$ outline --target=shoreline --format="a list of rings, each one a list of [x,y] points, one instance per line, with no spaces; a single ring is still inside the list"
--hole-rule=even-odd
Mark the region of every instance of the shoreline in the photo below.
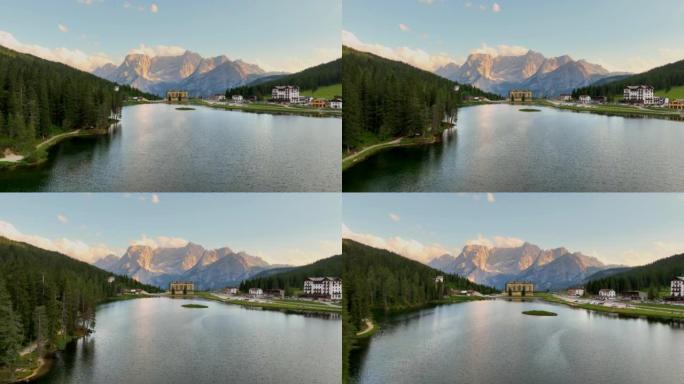
[[[162,296],[162,297],[179,298],[199,298],[231,305],[239,305],[248,308],[253,308],[257,307],[266,310],[270,310],[287,311],[295,313],[307,313],[330,314],[340,314],[342,310],[342,306],[337,306],[335,307],[317,303],[312,305],[307,302],[289,304],[282,302],[252,302],[244,300],[233,300],[226,298],[225,299],[210,292],[201,292],[203,293],[191,295],[193,297],[185,297],[178,295],[173,296],[169,295]]]
[[[332,109],[317,109],[311,108],[291,107],[277,104],[259,103],[248,103],[240,105],[211,103],[203,100],[191,100],[186,104],[191,105],[198,105],[208,107],[214,109],[218,109],[230,111],[239,111],[249,113],[276,115],[294,115],[308,117],[319,117],[323,118],[334,117],[342,117],[342,110]]]
[[[684,114],[664,108],[662,110],[654,109],[640,108],[627,105],[617,104],[607,104],[582,106],[574,104],[572,105],[565,105],[561,103],[557,103],[546,99],[541,100],[536,100],[531,104],[537,106],[553,108],[557,110],[568,111],[579,113],[588,113],[597,115],[628,118],[651,118],[674,121],[684,121]]]
[[[383,142],[365,147],[359,151],[348,155],[342,158],[342,172],[343,172],[377,154],[388,149],[394,148],[427,145],[432,145],[441,142],[441,138],[432,134],[431,136],[427,138],[401,137],[390,140],[392,141]]]

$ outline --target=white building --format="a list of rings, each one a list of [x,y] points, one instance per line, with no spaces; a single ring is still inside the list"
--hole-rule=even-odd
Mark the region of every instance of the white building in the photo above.
[[[578,297],[583,296],[585,291],[584,288],[571,288],[569,289],[568,290],[568,295],[571,296],[576,296]]]
[[[222,102],[226,100],[226,98],[225,94],[217,94],[213,96],[212,95],[212,100],[218,102]]]
[[[304,294],[308,296],[324,298],[335,300],[342,300],[342,279],[335,277],[309,277],[304,282]]]
[[[343,109],[343,105],[342,100],[341,98],[336,98],[332,100],[331,100],[329,104],[330,108],[335,109]]]
[[[680,276],[671,281],[671,296],[675,297],[684,298],[684,276]]]
[[[654,89],[652,86],[644,85],[639,85],[637,86],[628,86],[624,88],[623,95],[623,99],[628,102],[632,102],[646,104],[646,105],[654,103]]]
[[[244,99],[242,95],[232,95],[232,97],[231,98],[234,103],[241,103],[245,100]]]
[[[579,98],[579,102],[583,104],[587,104],[591,103],[591,97],[588,95],[580,95]]]
[[[239,289],[236,287],[228,287],[224,289],[224,293],[230,295],[236,295],[239,293]]]
[[[276,101],[282,102],[295,103],[299,101],[299,86],[287,86],[277,86],[272,89],[272,99]]]
[[[559,96],[559,100],[562,101],[567,102],[572,101],[572,96],[568,94],[563,94]]]
[[[435,277],[435,281],[436,285],[438,283],[443,283],[444,281],[444,276],[440,275]]]
[[[249,291],[249,295],[254,296],[262,296],[263,294],[263,290],[260,288],[250,288]]]
[[[609,289],[600,289],[599,292],[599,297],[602,299],[614,299],[616,298],[616,294],[615,290]]]

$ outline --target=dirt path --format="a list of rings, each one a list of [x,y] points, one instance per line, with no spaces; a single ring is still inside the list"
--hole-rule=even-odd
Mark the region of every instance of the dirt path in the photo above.
[[[77,130],[73,131],[57,135],[47,139],[44,141],[36,145],[36,149],[39,149],[44,146],[55,140],[58,140],[62,138],[74,135],[77,135],[80,131],[81,130]]]
[[[24,348],[20,351],[20,356],[23,356],[34,351],[37,347],[37,343],[35,341]]]
[[[361,336],[372,331],[375,327],[373,323],[370,319],[364,319],[364,320],[366,327],[365,329],[361,331],[356,333],[356,336]]]
[[[402,139],[403,138],[399,138],[391,141],[377,144],[367,147],[360,151],[350,155],[342,159],[343,162],[350,161],[354,161],[359,157],[365,153],[374,149],[385,146],[389,146],[399,144]]]

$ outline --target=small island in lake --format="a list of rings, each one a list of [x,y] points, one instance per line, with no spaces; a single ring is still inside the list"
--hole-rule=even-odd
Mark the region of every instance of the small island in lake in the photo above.
[[[182,307],[187,308],[208,308],[208,306],[200,304],[183,304]]]
[[[518,110],[521,112],[541,112],[541,110],[540,109],[528,108],[523,108]]]
[[[531,311],[526,311],[522,312],[523,314],[533,316],[557,316],[557,314],[553,312],[546,311],[540,310],[529,310]]]
[[[174,109],[182,111],[188,111],[195,110],[195,108],[189,107],[178,107]]]

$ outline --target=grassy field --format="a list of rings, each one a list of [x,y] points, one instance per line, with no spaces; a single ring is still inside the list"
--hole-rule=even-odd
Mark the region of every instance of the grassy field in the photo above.
[[[190,102],[195,105],[202,105],[212,108],[230,110],[237,110],[246,112],[272,114],[287,114],[308,116],[315,117],[321,117],[342,116],[342,110],[326,109],[320,109],[303,106],[294,106],[264,103],[247,103],[240,105],[216,104],[210,104],[200,100],[194,100]]]
[[[324,86],[319,88],[315,90],[304,90],[300,91],[300,96],[308,96],[318,98],[332,99],[336,96],[342,96],[342,84],[333,84],[335,85]]]
[[[678,111],[659,108],[641,108],[624,105],[609,104],[584,106],[564,105],[557,105],[544,101],[539,101],[539,104],[563,110],[567,110],[579,112],[585,112],[613,116],[638,117],[651,117],[662,118],[679,117],[680,115]]]
[[[581,308],[601,312],[612,313],[628,317],[644,317],[663,320],[684,320],[684,306],[678,306],[663,304],[634,304],[634,308],[613,308],[600,305],[572,303],[561,299],[547,293],[537,293],[536,296],[541,298],[546,301],[561,304],[567,305],[574,308]]]
[[[684,99],[684,86],[679,86],[677,87],[673,87],[668,93],[664,90],[660,90],[655,92],[656,96],[665,97],[669,98],[670,100],[677,99]]]
[[[341,307],[336,305],[333,306],[318,302],[312,301],[304,301],[284,299],[280,300],[276,299],[271,302],[252,302],[244,300],[223,299],[208,292],[195,292],[194,296],[204,298],[208,300],[216,301],[229,304],[241,305],[247,307],[258,307],[268,309],[288,310],[298,312],[312,312],[335,313],[341,313]]]

